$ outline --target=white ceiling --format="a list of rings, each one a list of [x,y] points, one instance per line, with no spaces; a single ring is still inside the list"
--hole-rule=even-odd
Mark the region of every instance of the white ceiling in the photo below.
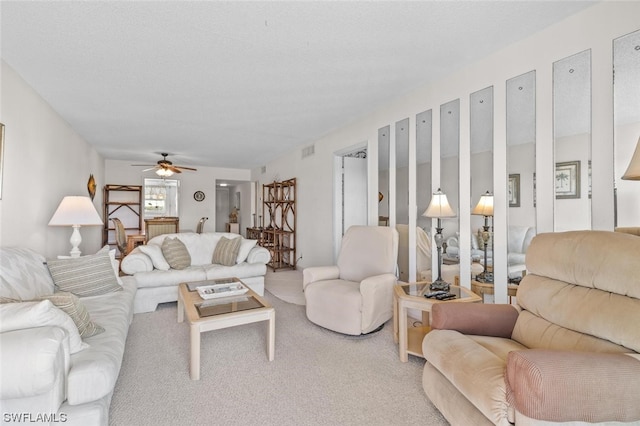
[[[171,152],[174,164],[242,168],[260,167],[295,147],[304,146],[407,93],[544,28],[594,3],[579,1],[396,1],[388,2],[366,1],[231,2],[207,1],[116,1],[26,2],[2,1],[0,5],[1,23],[1,55],[70,125],[106,158],[153,163],[160,158],[158,152]]]

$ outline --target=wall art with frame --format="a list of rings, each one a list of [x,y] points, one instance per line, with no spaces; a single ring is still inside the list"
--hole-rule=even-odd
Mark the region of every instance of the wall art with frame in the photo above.
[[[568,162],[562,162],[556,163],[555,172],[555,189],[556,199],[571,199],[580,198],[580,161],[570,161]]]

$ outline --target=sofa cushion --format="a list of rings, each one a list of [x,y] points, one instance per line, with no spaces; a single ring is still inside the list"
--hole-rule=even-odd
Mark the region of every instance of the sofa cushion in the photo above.
[[[36,302],[30,302],[10,303],[0,304],[0,332],[10,331],[45,326],[56,326],[64,329],[69,337],[70,353],[80,352],[89,346],[83,343],[77,328],[71,318],[65,313],[53,305],[51,301],[47,300]]]
[[[0,296],[15,299],[28,300],[33,299],[41,295],[50,294],[54,292],[54,286],[53,281],[46,266],[46,261],[43,256],[27,248],[0,247]]]
[[[266,274],[266,265],[263,263],[253,263],[251,264],[244,262],[243,263],[234,265],[229,267],[225,266],[212,264],[202,268],[205,271],[207,280],[224,278],[235,277],[240,279],[245,278],[263,276]]]
[[[177,238],[165,238],[162,243],[161,249],[164,257],[169,265],[174,269],[184,269],[191,265],[191,257],[184,243]]]
[[[90,346],[84,351],[71,355],[72,367],[68,375],[67,384],[67,397],[69,405],[76,405],[99,400],[112,392],[119,374],[124,352],[129,327],[133,314],[133,301],[137,289],[135,277],[123,277],[123,291],[116,292],[94,297],[83,298],[82,300],[94,321],[104,326],[105,332],[85,339]]]
[[[182,270],[172,269],[168,271],[153,270],[148,272],[139,272],[135,274],[135,280],[137,283],[138,288],[151,287],[166,287],[171,286],[176,287],[176,299],[177,297],[177,287],[180,282],[192,282],[206,280],[207,275],[203,266],[191,266]]]
[[[236,264],[242,240],[242,238],[237,238],[229,239],[225,237],[221,237],[220,241],[216,245],[213,254],[212,263],[227,266],[232,266]],[[247,254],[248,256],[248,249]]]
[[[65,291],[73,293],[79,296],[93,296],[122,290],[122,288],[118,283],[113,268],[109,254],[109,246],[105,246],[94,255],[83,256],[76,258],[71,258],[52,260],[47,261],[47,265],[56,286],[61,291]]]
[[[163,254],[161,247],[156,245],[140,245],[139,247],[140,251],[148,256],[151,260],[154,268],[165,271],[170,269],[170,265],[166,260]]]

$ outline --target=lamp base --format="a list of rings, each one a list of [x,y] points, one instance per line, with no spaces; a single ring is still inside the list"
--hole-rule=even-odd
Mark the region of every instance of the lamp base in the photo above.
[[[441,291],[439,290],[445,291],[449,291],[450,287],[450,284],[445,281],[441,279],[437,279],[437,280],[431,283],[429,287],[431,291]]]

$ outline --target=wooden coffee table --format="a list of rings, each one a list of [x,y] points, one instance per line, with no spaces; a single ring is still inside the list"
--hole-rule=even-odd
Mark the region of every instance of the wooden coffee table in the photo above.
[[[399,355],[402,362],[408,362],[408,354],[423,357],[422,344],[424,337],[430,330],[430,314],[432,306],[439,303],[477,303],[482,301],[481,297],[466,288],[451,285],[450,292],[456,294],[457,298],[444,301],[423,297],[424,293],[429,291],[429,282],[419,282],[415,283],[399,283],[394,286],[394,309],[393,313],[394,325],[394,341],[399,344]],[[408,309],[416,309],[422,311],[422,327],[408,327]]]
[[[215,330],[256,322],[268,321],[267,352],[268,360],[273,362],[274,356],[275,332],[275,312],[273,307],[265,300],[249,288],[247,292],[242,295],[203,300],[197,291],[190,291],[190,287],[218,284],[232,281],[241,282],[238,278],[202,281],[194,283],[180,283],[179,288],[177,321],[183,323],[185,311],[190,327],[190,376],[192,380],[200,380],[200,333]]]

